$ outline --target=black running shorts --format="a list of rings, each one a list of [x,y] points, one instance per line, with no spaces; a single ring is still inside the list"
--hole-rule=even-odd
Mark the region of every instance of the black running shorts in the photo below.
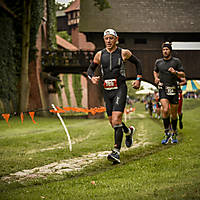
[[[179,102],[178,98],[179,99],[178,93],[175,95],[167,95],[164,89],[159,89],[159,99],[168,99],[171,105],[172,104],[178,104]]]
[[[110,90],[105,90],[104,88],[104,100],[106,104],[106,111],[108,116],[112,116],[112,112],[115,111],[117,111],[124,112],[125,104],[126,106],[127,91],[127,87],[125,83],[124,83],[120,85],[118,89]]]

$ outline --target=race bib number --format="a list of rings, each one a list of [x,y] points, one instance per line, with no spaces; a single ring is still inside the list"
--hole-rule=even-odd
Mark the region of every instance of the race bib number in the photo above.
[[[107,79],[109,80],[104,80],[104,89],[109,90],[118,89],[117,82],[117,80],[115,79]]]
[[[177,94],[177,90],[175,86],[165,86],[165,91],[167,95],[172,96],[176,95]]]

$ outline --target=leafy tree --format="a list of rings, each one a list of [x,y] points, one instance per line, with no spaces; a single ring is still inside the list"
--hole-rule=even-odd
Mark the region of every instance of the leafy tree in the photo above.
[[[65,31],[59,31],[61,32],[57,32],[57,36],[58,35],[69,42],[72,42],[72,39],[70,35],[67,35],[69,34]]]
[[[27,108],[29,100],[29,80],[28,76],[29,60],[30,39],[30,32],[31,14],[31,10],[32,0],[24,0],[24,12],[22,26],[23,27],[22,30],[23,37],[22,38],[22,52],[21,69],[20,88],[21,88],[20,93],[20,111],[22,111],[23,112],[27,110]]]
[[[101,11],[107,8],[110,8],[110,5],[108,1],[106,0],[94,0],[94,5],[100,9],[98,10],[102,10]],[[57,11],[62,10],[64,10],[71,5],[74,1],[72,1],[68,3],[66,7],[66,4],[61,4],[63,3],[56,2],[56,9]]]
[[[65,10],[68,6],[65,5],[67,4],[63,4],[61,3],[57,2],[55,3],[56,9],[56,11],[60,11]]]
[[[29,63],[37,57],[35,57],[37,49],[35,48],[38,30],[43,14],[44,8],[44,4],[43,0],[34,1],[32,0],[10,0],[5,2],[5,8],[0,11],[1,14],[0,27],[1,30],[0,35],[1,40],[0,57],[3,58],[1,63],[0,61],[0,68],[4,75],[0,77],[0,82],[4,83],[3,86],[3,90],[0,86],[0,98],[4,105],[2,110],[5,110],[6,112],[19,111],[26,111],[28,106],[29,98],[29,80],[28,75]]]
[[[56,24],[56,13],[55,0],[47,0],[47,22],[48,20],[47,27],[47,34],[48,48],[52,49],[56,49],[57,48],[56,39],[56,29],[57,31]]]

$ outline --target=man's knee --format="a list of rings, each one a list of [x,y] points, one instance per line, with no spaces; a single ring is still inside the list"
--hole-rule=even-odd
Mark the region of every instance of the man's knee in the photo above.
[[[121,117],[116,117],[118,116],[112,118],[112,126],[115,127],[113,126],[118,125],[122,123]]]
[[[168,107],[164,107],[162,111],[165,115],[168,115],[169,113],[169,108]]]
[[[177,119],[178,109],[178,105],[172,105],[174,106],[170,106],[172,107],[171,110],[171,115],[172,119],[175,119],[173,120]]]
[[[113,119],[112,122],[112,126],[115,127],[117,125],[121,124],[120,120],[116,119]]]
[[[122,113],[120,112],[113,112],[112,117],[112,126],[118,125],[122,123]]]
[[[175,111],[174,110],[171,114],[172,119],[175,120],[177,119],[177,112]]]

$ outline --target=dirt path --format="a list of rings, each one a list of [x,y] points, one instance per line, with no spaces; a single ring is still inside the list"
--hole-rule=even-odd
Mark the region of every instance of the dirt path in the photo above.
[[[106,159],[107,155],[111,152],[109,151],[104,151],[102,152],[92,153],[87,155],[83,155],[83,156],[71,159],[63,160],[39,167],[34,168],[32,169],[19,171],[15,173],[13,173],[7,176],[2,177],[1,179],[6,182],[21,181],[23,181],[27,179],[40,178],[45,178],[46,175],[55,174],[60,174],[60,175],[67,172],[79,171],[101,159]],[[122,148],[121,151],[128,151],[126,150],[137,148],[141,146],[148,145],[142,141],[138,142],[140,143],[134,143],[132,147],[128,149],[129,148]]]

